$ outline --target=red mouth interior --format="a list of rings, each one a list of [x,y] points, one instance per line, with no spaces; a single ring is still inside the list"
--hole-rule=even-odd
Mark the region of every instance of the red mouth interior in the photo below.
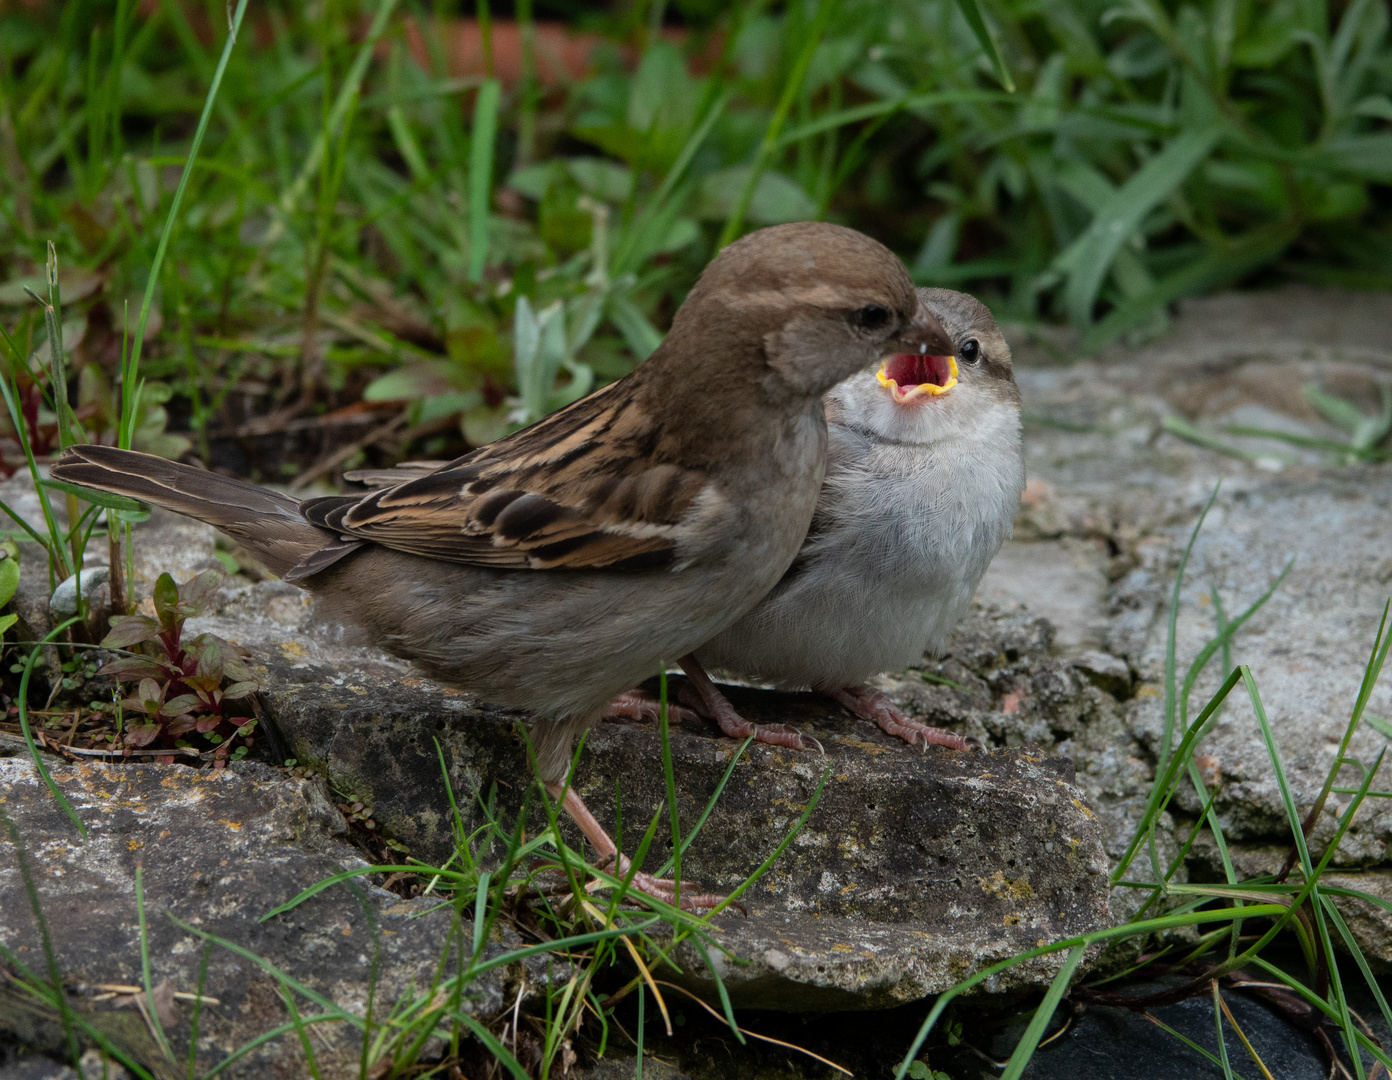
[[[944,386],[951,377],[949,358],[945,356],[923,355],[908,353],[899,353],[892,356],[885,368],[885,376],[895,382],[901,388],[925,384]]]

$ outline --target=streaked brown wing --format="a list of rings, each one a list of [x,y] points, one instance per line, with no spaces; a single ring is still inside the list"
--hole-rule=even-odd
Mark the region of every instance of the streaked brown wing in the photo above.
[[[313,500],[303,505],[306,518],[342,535],[441,560],[503,568],[639,569],[673,563],[683,534],[682,521],[708,482],[703,475],[661,460],[661,434],[639,409],[625,408],[626,396],[612,394],[611,386],[542,421],[430,473],[362,496]]]

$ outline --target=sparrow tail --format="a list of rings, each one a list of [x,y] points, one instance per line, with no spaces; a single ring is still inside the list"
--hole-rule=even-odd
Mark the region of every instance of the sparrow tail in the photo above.
[[[54,479],[134,498],[212,525],[245,547],[277,575],[281,575],[336,538],[334,534],[313,525],[301,515],[299,502],[293,498],[238,480],[151,455],[97,445],[73,445],[50,470]]]

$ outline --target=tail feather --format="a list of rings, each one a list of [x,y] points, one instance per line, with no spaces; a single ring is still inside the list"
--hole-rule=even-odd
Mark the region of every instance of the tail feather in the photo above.
[[[436,471],[450,463],[444,460],[423,460],[397,463],[393,468],[351,470],[344,473],[344,480],[363,484],[371,489],[395,486],[421,477]]]
[[[218,528],[257,556],[274,573],[282,575],[337,537],[303,518],[298,500],[251,484],[147,454],[96,445],[82,445],[69,448],[50,473],[56,479],[134,498],[204,522]]]

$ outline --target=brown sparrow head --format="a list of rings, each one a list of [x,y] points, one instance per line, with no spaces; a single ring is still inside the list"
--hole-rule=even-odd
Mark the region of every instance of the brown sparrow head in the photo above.
[[[776,396],[819,396],[852,373],[867,367],[893,349],[945,348],[950,345],[932,315],[922,316],[913,286],[898,259],[879,243],[855,231],[834,225],[808,222],[771,227],[749,235],[727,247],[705,271],[675,317],[668,340],[700,339],[702,348],[742,354],[751,349],[763,355],[768,370],[762,380],[766,391]]]

